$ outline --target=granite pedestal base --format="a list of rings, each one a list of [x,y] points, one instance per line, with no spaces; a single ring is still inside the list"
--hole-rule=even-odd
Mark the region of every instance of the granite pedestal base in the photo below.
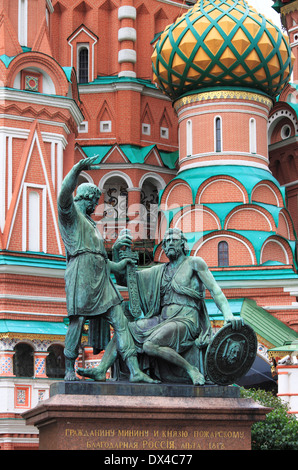
[[[251,450],[251,427],[254,422],[263,420],[270,409],[262,407],[251,400],[239,398],[239,387],[205,386],[199,387],[184,385],[140,384],[82,381],[80,382],[57,382],[51,386],[50,398],[22,415],[25,419],[27,424],[36,426],[39,430],[40,450],[113,450],[163,452],[175,451],[214,450]]]

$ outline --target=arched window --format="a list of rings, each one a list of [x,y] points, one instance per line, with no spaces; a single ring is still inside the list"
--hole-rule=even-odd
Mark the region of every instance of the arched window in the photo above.
[[[249,134],[250,148],[250,153],[255,153],[257,152],[256,139],[256,120],[252,118],[250,120]]]
[[[218,243],[218,266],[222,267],[229,266],[229,247],[227,242],[226,241],[222,241]]]
[[[215,120],[215,151],[217,152],[221,152],[222,150],[222,121],[220,117],[216,117]]]
[[[87,47],[82,47],[79,49],[78,56],[78,69],[79,83],[88,83],[89,79],[89,51]]]
[[[13,363],[14,375],[18,377],[34,377],[34,352],[33,347],[26,343],[18,343],[15,347],[15,353],[13,359]]]
[[[186,149],[187,156],[191,156],[193,152],[192,143],[193,138],[192,133],[192,122],[191,120],[187,120],[186,127],[187,125],[186,131],[186,135],[187,143],[186,141],[187,151]]]
[[[49,354],[46,359],[46,373],[47,377],[52,378],[63,378],[65,374],[65,360],[63,350],[63,346],[56,344],[52,344],[48,349]]]

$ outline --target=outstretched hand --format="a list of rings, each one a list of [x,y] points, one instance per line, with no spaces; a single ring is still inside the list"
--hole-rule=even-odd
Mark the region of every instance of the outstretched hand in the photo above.
[[[75,169],[79,171],[88,170],[96,170],[100,169],[100,165],[97,164],[97,165],[93,163],[98,159],[99,156],[97,155],[93,155],[95,156],[85,158],[79,161],[74,167]]]

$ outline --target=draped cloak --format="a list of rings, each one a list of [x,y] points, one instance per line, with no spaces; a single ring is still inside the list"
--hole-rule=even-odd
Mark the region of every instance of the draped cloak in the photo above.
[[[65,279],[66,301],[68,316],[83,316],[88,319],[92,333],[97,338],[97,342],[103,349],[107,344],[110,338],[109,331],[109,326],[106,320],[102,316],[112,307],[121,303],[123,299],[111,280],[108,264],[108,258],[101,235],[98,230],[95,223],[88,215],[84,215],[76,206],[74,202],[68,207],[64,208],[58,204],[59,228],[66,251],[67,262],[65,274]]]
[[[172,344],[167,345],[174,349],[203,372],[203,361],[202,351],[208,346],[211,336],[211,325],[204,299],[205,295],[205,288],[201,280],[199,289],[195,290],[189,287],[183,286],[179,283],[179,278],[184,274],[180,270],[185,262],[190,262],[188,257],[177,270],[166,288],[166,292],[164,296],[164,283],[166,264],[159,265],[137,272],[137,281],[140,300],[144,318],[136,321],[129,322],[129,328],[135,342],[139,356],[139,363],[143,370],[149,369],[154,361],[154,372],[157,377],[180,382],[183,378],[188,381],[189,377],[172,365],[160,359],[152,359],[142,353],[142,344],[148,339],[153,337],[161,328],[165,328],[169,322],[182,323],[186,326],[186,333],[184,337],[174,339]],[[175,303],[174,314],[166,319],[162,318],[163,304],[167,296],[170,291],[170,299],[165,301]]]
[[[180,270],[185,262],[190,262],[188,257],[177,270],[170,282],[169,287],[174,293],[172,297],[172,302],[185,308],[189,307],[196,310],[198,317],[198,331],[196,336],[199,343],[203,345],[209,342],[211,331],[211,326],[205,302],[204,303],[205,289],[203,284],[200,280],[200,287],[197,291],[189,287],[183,286],[179,283],[179,278],[182,274]],[[160,315],[162,306],[162,284],[167,264],[162,264],[137,272],[137,278],[138,288],[142,310],[146,319],[152,318],[152,327],[155,331],[159,323],[153,318]],[[165,326],[169,322],[174,320],[183,321],[183,311],[179,315],[178,309],[174,316],[162,321],[161,326]],[[128,324],[134,334],[134,329],[133,325],[139,322],[132,322]],[[152,332],[148,322],[149,330],[144,334],[148,337]]]

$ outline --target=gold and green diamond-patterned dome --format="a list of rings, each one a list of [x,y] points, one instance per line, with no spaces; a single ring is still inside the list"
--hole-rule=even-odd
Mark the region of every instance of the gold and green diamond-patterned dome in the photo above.
[[[285,85],[289,81],[292,68],[293,57],[286,37],[282,33],[277,26],[260,14],[244,0],[199,0],[192,9],[177,19],[174,24],[168,26],[158,39],[152,57],[154,80],[163,91],[173,99],[177,98],[190,91],[204,88],[228,86],[255,88],[273,97],[277,96]]]

